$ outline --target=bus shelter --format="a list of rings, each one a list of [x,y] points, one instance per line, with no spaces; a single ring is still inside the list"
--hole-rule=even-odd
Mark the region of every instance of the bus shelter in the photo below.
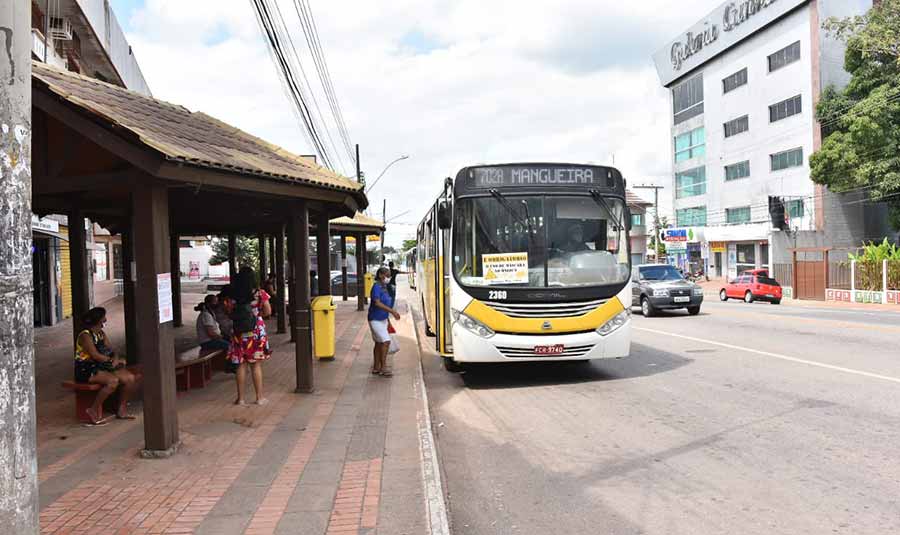
[[[179,445],[173,328],[180,317],[178,246],[180,235],[212,234],[229,235],[234,270],[234,235],[243,234],[264,237],[272,247],[279,294],[285,295],[285,265],[295,273],[308,273],[310,219],[327,239],[330,219],[353,215],[368,204],[361,185],[207,115],[39,63],[34,63],[32,77],[33,109],[33,211],[39,215],[57,213],[69,216],[74,330],[90,304],[85,224],[73,224],[88,218],[123,236],[126,343],[128,362],[141,364],[143,376],[145,456],[164,456],[173,453]],[[310,282],[305,275],[290,279],[291,310],[295,350],[298,393],[314,390],[309,302]],[[286,299],[277,302],[279,325],[283,331]]]
[[[358,310],[363,310],[366,303],[364,276],[366,269],[366,238],[371,235],[381,236],[385,230],[385,224],[381,221],[358,212],[351,217],[343,216],[330,221],[332,235],[340,236],[340,249],[342,280],[342,299],[346,301],[348,297],[347,250],[347,238],[350,237],[354,239],[356,245],[357,299]]]

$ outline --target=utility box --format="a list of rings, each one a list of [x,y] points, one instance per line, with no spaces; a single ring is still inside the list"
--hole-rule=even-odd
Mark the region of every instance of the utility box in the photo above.
[[[375,280],[374,274],[370,273],[365,273],[364,278],[365,298],[371,298],[371,294],[373,286],[374,286]]]
[[[311,303],[311,308],[313,315],[314,341],[314,353],[317,359],[330,359],[335,357],[335,312],[336,308],[331,295],[325,296],[318,296],[313,299]]]

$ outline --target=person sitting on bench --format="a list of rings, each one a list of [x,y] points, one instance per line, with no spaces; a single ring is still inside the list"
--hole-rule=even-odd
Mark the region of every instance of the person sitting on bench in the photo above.
[[[92,406],[86,410],[93,425],[104,425],[108,419],[103,416],[103,402],[120,387],[118,408],[115,416],[119,419],[136,419],[127,413],[127,402],[136,387],[136,380],[133,374],[125,368],[125,361],[117,357],[110,345],[109,339],[103,330],[106,320],[106,310],[100,306],[88,311],[82,318],[83,329],[79,334],[76,341],[74,370],[75,381],[79,383],[101,384],[102,388],[98,391]]]
[[[207,295],[202,303],[198,304],[194,309],[199,312],[196,322],[196,330],[199,344],[202,349],[207,351],[220,349],[227,350],[229,347],[229,341],[224,338],[219,324],[215,316],[215,311],[218,305],[218,298],[214,295]]]

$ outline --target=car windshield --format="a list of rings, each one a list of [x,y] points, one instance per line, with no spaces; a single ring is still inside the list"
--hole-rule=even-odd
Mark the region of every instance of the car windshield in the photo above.
[[[683,277],[674,266],[664,265],[666,266],[645,266],[639,268],[640,277],[642,280],[653,281],[673,281],[682,280]]]
[[[625,283],[629,275],[627,231],[619,225],[624,219],[624,204],[621,199],[606,197],[601,200],[583,196],[508,196],[497,193],[490,197],[459,199],[455,205],[453,265],[458,281],[465,286],[550,287],[580,287]]]

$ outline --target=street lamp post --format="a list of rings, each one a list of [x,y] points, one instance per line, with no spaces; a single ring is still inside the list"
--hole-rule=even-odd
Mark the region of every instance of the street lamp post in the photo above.
[[[396,163],[403,160],[410,158],[408,155],[403,155],[389,163],[373,182],[365,189],[365,193],[369,193],[384,175],[388,169]]]

